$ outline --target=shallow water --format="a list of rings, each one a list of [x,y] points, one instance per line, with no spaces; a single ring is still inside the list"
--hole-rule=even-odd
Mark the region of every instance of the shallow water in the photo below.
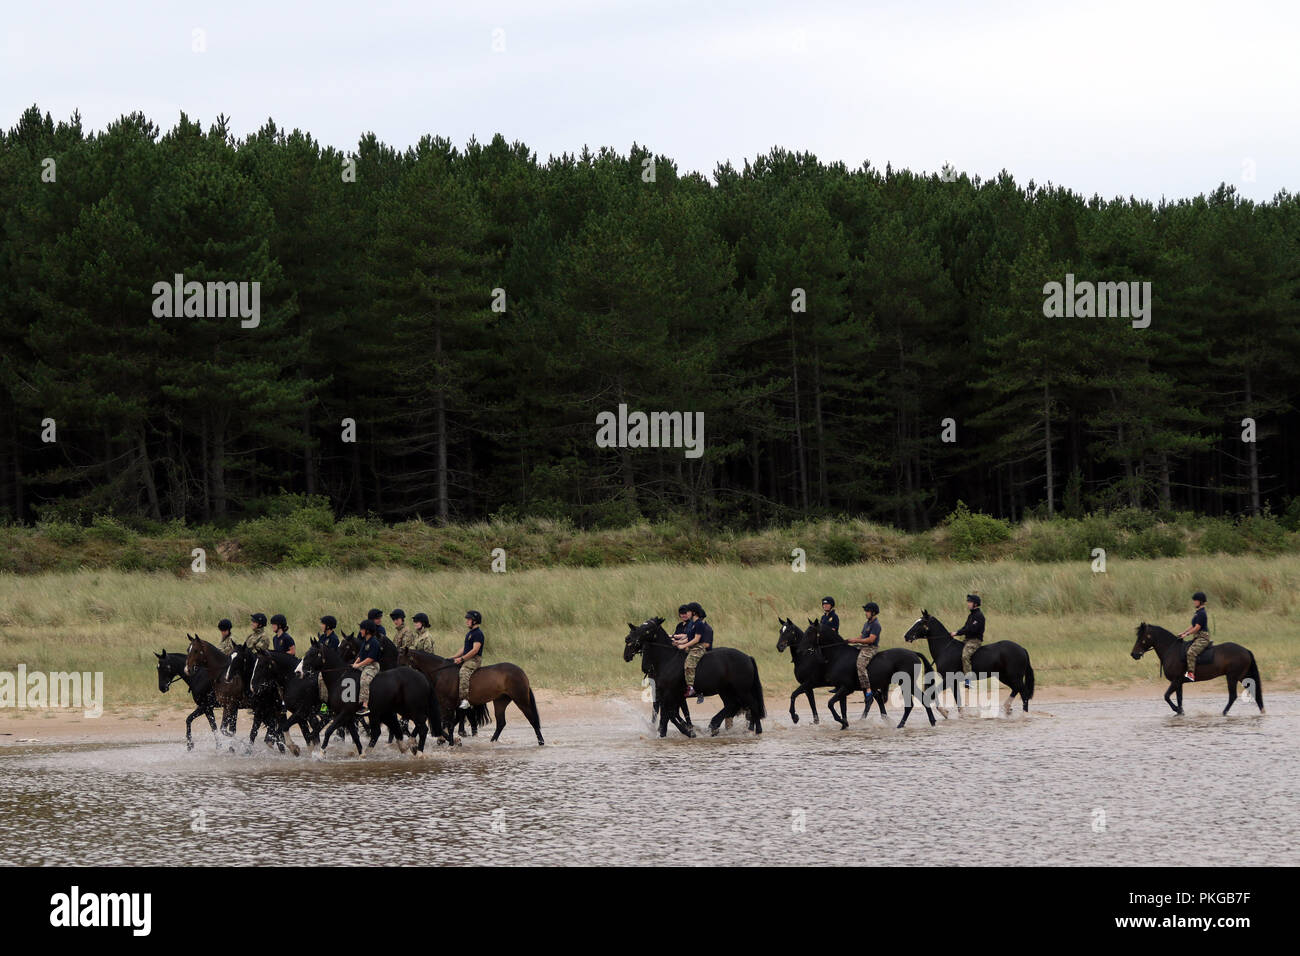
[[[515,714],[498,745],[480,736],[452,753],[435,746],[422,761],[391,751],[358,758],[332,745],[325,758],[279,756],[259,747],[250,754],[215,753],[204,734],[189,753],[182,742],[0,748],[0,864],[589,864],[883,863],[888,864],[1300,864],[1300,807],[1295,753],[1300,731],[1300,695],[1270,695],[1265,716],[1243,700],[1223,719],[1219,697],[1189,699],[1187,716],[1172,716],[1154,688],[1151,699],[1048,704],[1008,719],[952,718],[931,729],[918,708],[903,731],[875,716],[841,731],[829,723],[790,725],[784,712],[767,721],[761,738],[735,728],[716,738],[655,737],[644,709],[631,705],[608,723],[545,725],[547,747],[538,748],[526,723]]]

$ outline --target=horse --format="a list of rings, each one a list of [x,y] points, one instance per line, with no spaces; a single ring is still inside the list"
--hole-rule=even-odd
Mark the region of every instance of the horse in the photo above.
[[[249,679],[250,692],[256,696],[264,692],[268,683],[275,686],[288,713],[277,730],[284,735],[291,751],[296,757],[300,750],[287,735],[294,723],[298,725],[308,746],[319,743],[319,731],[323,723],[319,715],[320,698],[316,674],[297,675],[298,658],[294,654],[258,650]]]
[[[653,666],[643,654],[642,661],[642,670],[644,677],[649,678],[653,685]],[[682,721],[689,727],[693,727],[688,707],[688,703],[684,698],[680,712]],[[661,703],[656,692],[652,704],[652,724],[657,721]],[[726,724],[730,728],[730,720]]]
[[[267,725],[267,742],[274,740],[281,753],[285,751],[284,733],[290,723],[285,720],[284,708],[278,689],[273,682],[265,683],[257,689],[252,688],[251,680],[256,664],[256,652],[250,651],[246,644],[234,644],[223,677],[226,681],[232,681],[237,675],[246,689],[256,721],[260,719]]]
[[[243,673],[230,671],[230,658],[213,645],[197,636],[190,636],[185,667],[186,674],[194,674],[202,667],[211,676],[216,701],[223,707],[222,732],[231,737],[235,731],[237,711],[245,708],[253,712],[254,721],[249,741],[254,742],[259,728],[264,722],[267,726],[266,740],[268,744],[277,739],[272,730],[282,715],[276,697],[264,695],[256,698],[248,694]],[[282,742],[277,740],[281,751],[285,749]]]
[[[330,738],[336,729],[345,729],[351,734],[359,756],[363,749],[356,725],[360,708],[360,671],[344,661],[338,651],[313,637],[310,646],[294,672],[302,678],[305,671],[316,671],[324,678],[327,689],[327,702],[333,718],[319,737],[322,752],[326,749]]]
[[[511,701],[519,708],[534,730],[539,747],[544,745],[535,697],[526,673],[513,663],[499,663],[479,667],[472,676],[469,686],[468,700],[475,714],[471,721],[476,725],[487,720],[486,702],[491,701],[494,705],[496,729],[490,740],[497,741],[506,725],[505,711]],[[399,655],[400,663],[418,669],[435,686],[449,742],[458,716],[466,712],[459,709],[459,665],[437,655],[403,646]]]
[[[1034,693],[1035,679],[1028,652],[1023,646],[1007,640],[982,645],[972,656],[971,667],[976,674],[993,674],[1012,691],[1003,711],[1009,716],[1014,698],[1019,694],[1025,712],[1029,711],[1029,702]],[[940,621],[923,610],[921,616],[903,636],[908,643],[923,638],[928,640],[935,669],[941,674],[945,689],[950,685],[960,714],[961,704],[957,677],[963,673],[961,667],[962,643],[952,638],[951,633]]]
[[[196,708],[186,719],[186,734],[187,750],[193,750],[191,726],[193,720],[200,714],[205,715],[215,736],[217,728],[214,712],[217,702],[207,670],[200,668],[193,674],[188,674],[185,669],[186,655],[178,653],[168,654],[164,649],[159,653],[154,655],[158,660],[157,666],[159,691],[165,694],[177,679],[183,680],[191,692]]]
[[[742,709],[747,711],[748,727],[757,734],[762,734],[762,719],[767,716],[756,660],[738,649],[722,647],[706,652],[697,664],[695,689],[702,696],[721,696],[724,706],[710,721],[710,734],[716,736],[723,720],[733,717]],[[649,658],[660,706],[659,717],[659,736],[665,738],[669,721],[688,738],[696,736],[692,727],[685,724],[678,715],[686,690],[684,670],[685,653],[675,646],[662,626],[664,618],[654,617],[638,626],[630,623],[623,654],[624,662],[630,662],[637,653]]]
[[[423,753],[428,731],[447,739],[450,735],[443,730],[437,694],[433,683],[421,672],[408,666],[399,666],[377,674],[371,683],[369,696],[370,734],[368,749],[373,749],[377,742],[382,728],[386,726],[397,741],[399,749],[405,751],[406,747],[403,741],[405,719],[414,721],[416,741],[415,754]]]
[[[1196,659],[1194,675],[1197,682],[1223,676],[1227,679],[1229,698],[1222,712],[1225,717],[1237,699],[1237,684],[1247,680],[1259,710],[1263,714],[1262,685],[1256,660],[1252,652],[1243,646],[1233,643],[1210,644]],[[1163,697],[1176,714],[1183,714],[1183,686],[1186,681],[1186,654],[1191,642],[1185,641],[1166,629],[1143,622],[1136,629],[1137,639],[1131,652],[1132,659],[1139,660],[1148,650],[1155,649],[1164,675],[1171,683]],[[1170,695],[1177,695],[1177,705],[1170,701]]]

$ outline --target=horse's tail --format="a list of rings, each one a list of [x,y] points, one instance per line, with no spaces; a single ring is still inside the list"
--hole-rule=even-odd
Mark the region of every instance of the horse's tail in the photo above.
[[[493,721],[488,709],[487,704],[483,703],[472,707],[473,722],[478,726],[485,726]]]
[[[1260,711],[1263,712],[1264,708],[1262,693],[1262,684],[1257,663],[1253,653],[1248,651],[1250,653],[1251,661],[1247,676],[1253,683],[1252,687],[1255,700]]]
[[[749,659],[753,670],[753,676],[750,689],[750,696],[752,704],[748,711],[751,720],[760,720],[767,717],[762,687],[757,663],[751,655]]]
[[[1023,683],[1022,697],[1025,702],[1029,701],[1033,697],[1035,686],[1035,676],[1032,666],[1027,657],[1026,664],[1025,675]]]

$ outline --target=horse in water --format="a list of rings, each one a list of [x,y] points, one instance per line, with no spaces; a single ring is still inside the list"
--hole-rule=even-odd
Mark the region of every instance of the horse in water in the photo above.
[[[192,721],[202,713],[207,719],[214,735],[217,729],[214,711],[217,704],[211,679],[205,669],[200,668],[193,674],[186,673],[185,666],[187,655],[178,653],[168,654],[165,650],[155,655],[157,659],[158,687],[160,692],[166,693],[172,683],[179,679],[184,681],[191,692],[196,708],[186,719],[186,734],[187,750],[193,750],[191,727]]]
[[[1199,682],[1223,676],[1227,679],[1229,698],[1221,714],[1226,716],[1236,700],[1238,683],[1247,682],[1260,712],[1264,712],[1260,674],[1253,653],[1243,646],[1233,643],[1210,644],[1198,657],[1195,664],[1194,678]],[[1191,643],[1161,627],[1143,622],[1136,629],[1137,639],[1131,652],[1132,659],[1139,660],[1149,650],[1154,648],[1160,661],[1163,674],[1171,682],[1163,698],[1177,714],[1183,714],[1183,685],[1187,682],[1185,677],[1187,650]],[[1170,695],[1176,695],[1177,703],[1170,701]]]
[[[320,697],[315,673],[302,676],[297,675],[298,659],[294,654],[260,650],[255,653],[254,662],[248,682],[251,693],[255,696],[265,693],[268,683],[275,686],[288,714],[277,727],[277,732],[285,736],[287,745],[295,756],[299,756],[299,749],[288,736],[289,729],[296,723],[300,728],[305,742],[309,747],[319,742],[319,731],[323,723],[319,715]]]
[[[762,719],[767,716],[756,661],[750,656],[734,648],[721,647],[705,653],[696,668],[695,691],[704,696],[719,695],[725,705],[710,721],[710,733],[716,735],[723,720],[733,717],[743,709],[747,712],[748,727],[757,734],[762,734]],[[685,700],[685,653],[674,645],[662,626],[664,619],[655,617],[638,626],[630,623],[623,654],[624,662],[630,662],[638,654],[649,657],[659,701],[659,737],[666,736],[669,721],[687,737],[696,737],[693,729],[681,720],[678,713]]]
[[[310,646],[295,672],[299,677],[305,676],[305,671],[316,671],[324,679],[327,690],[327,702],[332,719],[321,735],[321,751],[326,750],[331,735],[338,729],[345,729],[349,732],[360,756],[363,749],[357,729],[357,715],[360,709],[360,671],[344,661],[338,651],[312,637]]]
[[[274,732],[284,714],[278,696],[274,692],[255,696],[249,694],[244,674],[230,665],[233,655],[229,658],[215,646],[196,636],[191,636],[186,658],[185,673],[193,675],[202,667],[211,677],[217,702],[223,707],[222,730],[229,736],[233,736],[236,725],[235,721],[239,708],[253,711],[253,727],[248,741],[254,742],[261,724],[267,725],[266,743],[277,743],[282,753],[285,749],[282,739]],[[236,652],[244,646],[236,644]]]
[[[971,667],[974,674],[995,676],[1012,691],[1003,711],[1009,715],[1015,696],[1020,695],[1025,713],[1034,692],[1035,680],[1027,649],[1014,642],[1006,640],[983,644],[972,656]],[[908,643],[927,638],[935,669],[942,675],[944,688],[951,687],[959,713],[961,704],[958,678],[965,676],[962,671],[962,642],[951,637],[951,633],[940,621],[923,610],[922,615],[903,636]]]
[[[368,749],[374,749],[383,727],[387,727],[401,750],[407,749],[402,737],[406,734],[405,721],[412,720],[416,739],[415,754],[422,754],[429,730],[451,743],[450,731],[443,732],[437,693],[433,683],[419,671],[408,666],[398,666],[376,674],[371,684],[368,704],[370,731]]]
[[[545,745],[535,698],[527,674],[515,664],[505,662],[478,667],[470,679],[468,700],[474,713],[474,725],[487,720],[486,704],[490,701],[494,705],[496,729],[491,739],[495,743],[506,726],[505,711],[512,701],[524,715],[534,730],[539,746]],[[459,709],[459,665],[437,655],[403,647],[399,655],[399,662],[420,671],[435,687],[448,741],[452,739],[457,717],[467,712]]]
[[[848,649],[852,647],[837,634],[820,631],[820,623],[809,618],[809,629],[802,630],[791,620],[778,618],[781,627],[776,648],[778,652],[790,651],[797,686],[790,698],[790,714],[792,722],[796,723],[800,720],[795,708],[795,701],[800,694],[805,694],[809,703],[814,724],[820,723],[813,690],[822,687],[835,687],[836,683],[827,676],[828,659],[826,648],[833,646]],[[862,717],[869,716],[872,701],[868,696]],[[802,644],[809,633],[815,635],[811,641]]]

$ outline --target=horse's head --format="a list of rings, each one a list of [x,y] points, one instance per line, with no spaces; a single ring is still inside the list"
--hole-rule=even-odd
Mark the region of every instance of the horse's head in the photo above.
[[[413,649],[408,645],[404,645],[399,649],[398,656],[398,665],[405,666],[416,667],[416,661],[412,653]]]
[[[165,649],[160,653],[154,654],[157,659],[158,687],[159,691],[165,693],[167,692],[173,679],[171,667],[167,659],[167,655]]]
[[[652,643],[664,620],[663,618],[655,617],[646,621],[640,625],[628,624],[629,632],[625,640],[623,658],[625,662],[630,662],[636,654],[641,653],[647,644]]]
[[[781,627],[776,648],[778,652],[782,652],[792,645],[796,645],[803,636],[803,632],[788,618],[783,620],[778,618]]]
[[[228,661],[223,677],[223,681],[230,682],[235,675],[247,676],[248,666],[253,653],[247,650],[247,643],[243,644],[233,644],[233,649]]]
[[[339,651],[343,663],[350,663],[355,660],[360,648],[360,642],[355,632],[350,634],[344,635],[340,642]]]
[[[1136,627],[1136,641],[1131,651],[1131,655],[1134,660],[1140,660],[1143,655],[1153,646],[1153,638],[1150,627],[1147,623],[1143,622]]]
[[[305,670],[322,670],[323,652],[324,645],[317,638],[313,637],[310,642],[310,646],[294,671],[299,676],[303,676]]]
[[[187,676],[191,676],[200,668],[206,666],[206,649],[202,640],[196,635],[187,634],[188,642],[184,672]]]
[[[923,609],[921,616],[904,634],[905,641],[909,643],[922,639],[929,639],[932,635],[932,624],[937,627],[936,620],[929,615],[927,611]]]
[[[274,673],[274,665],[267,652],[260,650],[253,653],[252,668],[248,683],[249,691],[255,696],[265,689],[268,681],[273,679]]]

